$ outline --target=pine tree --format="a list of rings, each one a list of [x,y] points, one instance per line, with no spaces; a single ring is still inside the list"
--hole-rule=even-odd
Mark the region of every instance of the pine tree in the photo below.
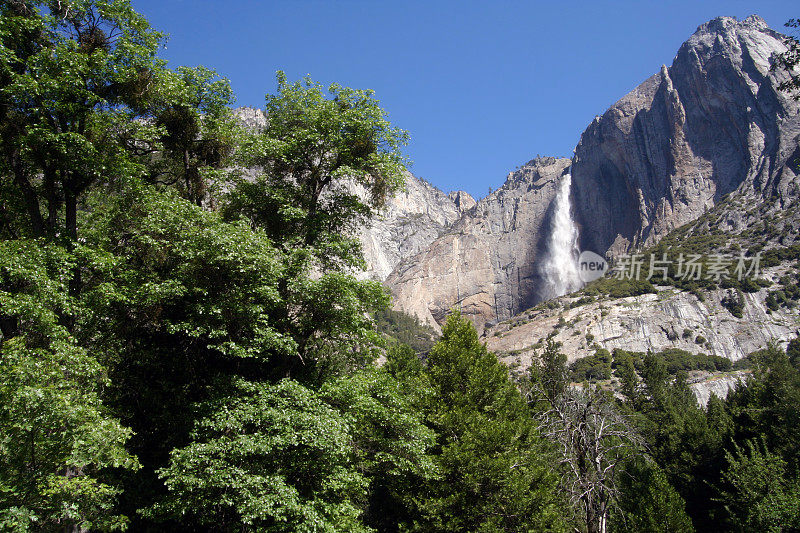
[[[509,380],[507,369],[480,343],[475,327],[457,312],[448,317],[441,340],[432,348],[428,361],[428,368],[433,394],[428,408],[432,425],[439,435],[437,460],[441,471],[442,480],[430,483],[421,505],[423,516],[417,525],[421,531],[537,531],[561,528],[557,479],[549,467],[552,460],[520,393]]]

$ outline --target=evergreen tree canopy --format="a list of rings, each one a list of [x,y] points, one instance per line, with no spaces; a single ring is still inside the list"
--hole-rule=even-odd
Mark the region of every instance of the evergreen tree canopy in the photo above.
[[[428,372],[433,392],[429,409],[429,417],[439,436],[437,458],[442,474],[442,482],[433,482],[420,503],[424,519],[418,524],[422,531],[537,531],[563,528],[562,516],[557,507],[562,503],[556,490],[557,478],[548,466],[551,458],[547,445],[539,436],[533,419],[519,391],[510,381],[507,369],[480,343],[475,327],[458,313],[452,313],[443,329],[442,338],[432,349],[428,361]]]

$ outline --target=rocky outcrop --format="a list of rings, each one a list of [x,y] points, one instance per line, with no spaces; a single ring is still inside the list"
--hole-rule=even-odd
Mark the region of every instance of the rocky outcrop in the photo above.
[[[472,208],[477,203],[475,199],[470,195],[464,191],[453,191],[448,194],[448,196],[454,203],[458,209],[462,212],[466,211]]]
[[[405,190],[398,193],[388,201],[384,209],[366,226],[360,229],[359,237],[362,243],[367,269],[361,276],[383,281],[403,258],[411,257],[426,248],[450,226],[459,219],[464,212],[475,205],[475,200],[465,191],[450,192],[449,196],[427,182],[407,173],[406,178]]]
[[[745,383],[749,375],[747,371],[740,371],[716,375],[712,375],[696,381],[689,383],[689,387],[695,395],[699,404],[704,407],[707,405],[712,394],[721,399],[725,399],[730,391],[739,385]]]
[[[614,299],[606,297],[582,304],[577,296],[558,298],[487,330],[484,335],[489,349],[503,354],[508,360],[526,368],[531,365],[531,359],[549,338],[561,343],[563,352],[572,360],[593,354],[597,347],[642,352],[678,348],[694,353],[706,353],[737,360],[773,341],[783,345],[800,334],[800,314],[797,308],[769,311],[764,301],[770,288],[744,295],[742,319],[735,317],[721,303],[727,292],[723,289],[706,292],[703,302],[693,294],[670,287],[662,287],[658,293]],[[777,278],[778,274],[766,273],[767,277]]]
[[[680,48],[670,68],[666,66],[594,120],[581,137],[574,159],[573,184],[575,215],[581,229],[581,248],[612,254],[653,243],[673,229],[695,219],[725,195],[737,189],[750,191],[753,197],[764,198],[782,190],[796,175],[787,162],[797,158],[800,132],[800,104],[776,88],[787,74],[769,71],[771,54],[785,50],[781,35],[769,29],[763,19],[753,15],[742,21],[722,16],[703,25]]]
[[[263,130],[267,125],[267,119],[265,111],[261,109],[252,107],[239,107],[232,111],[234,118],[243,126],[250,131],[257,132]]]
[[[548,209],[555,194],[558,180],[569,168],[569,160],[550,157],[533,160],[508,176],[504,185],[469,209],[454,225],[417,255],[406,257],[386,280],[395,298],[395,306],[420,318],[423,322],[436,327],[451,309],[458,307],[480,327],[486,322],[505,319],[534,304],[537,286],[541,283],[535,264],[541,250],[541,238],[548,221]],[[464,200],[456,197],[456,201],[464,205]]]

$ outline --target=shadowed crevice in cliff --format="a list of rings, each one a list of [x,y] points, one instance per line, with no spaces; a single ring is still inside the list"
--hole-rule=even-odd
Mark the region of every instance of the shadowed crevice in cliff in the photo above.
[[[609,249],[619,234],[629,241],[633,240],[639,228],[638,205],[635,195],[624,175],[609,161],[603,162],[592,174],[599,174],[601,179],[584,180],[580,178],[585,174],[580,161],[576,161],[573,171],[575,180],[574,193],[576,209],[574,213],[579,230],[581,249],[598,250],[601,254]]]

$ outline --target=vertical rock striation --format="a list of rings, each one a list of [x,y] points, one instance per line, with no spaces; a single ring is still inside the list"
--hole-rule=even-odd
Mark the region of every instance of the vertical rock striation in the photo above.
[[[400,192],[388,201],[385,209],[366,226],[361,229],[359,235],[368,269],[360,276],[383,281],[403,258],[414,256],[429,245],[476,203],[467,192],[459,191],[446,194],[427,182],[407,173],[405,190]]]
[[[396,306],[435,327],[453,307],[458,307],[480,327],[483,323],[505,319],[535,303],[537,291],[542,285],[541,275],[535,266],[544,246],[542,229],[548,224],[551,203],[557,192],[559,180],[569,167],[569,160],[549,157],[533,160],[509,176],[504,186],[478,202],[441,236],[418,254],[404,259],[386,281],[393,292]]]
[[[725,195],[738,189],[754,198],[770,197],[796,176],[786,163],[798,157],[798,137],[800,133],[800,105],[776,88],[786,74],[770,71],[771,54],[785,50],[781,35],[769,29],[763,19],[753,15],[742,21],[723,16],[702,25],[680,48],[670,68],[666,66],[612,106],[586,128],[577,147],[573,171],[573,187],[582,248],[602,252],[620,253],[657,241],[669,231],[695,219]]]

